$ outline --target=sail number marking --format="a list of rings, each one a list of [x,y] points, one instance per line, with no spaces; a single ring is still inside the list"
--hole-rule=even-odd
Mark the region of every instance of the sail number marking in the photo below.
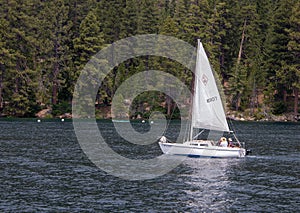
[[[217,101],[217,97],[215,96],[207,99],[207,103],[211,103],[212,102]]]

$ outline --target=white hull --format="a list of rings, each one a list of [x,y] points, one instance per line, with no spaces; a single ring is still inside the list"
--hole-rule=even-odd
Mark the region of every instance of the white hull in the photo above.
[[[159,145],[161,149],[164,154],[176,155],[180,155],[194,157],[206,157],[227,158],[236,158],[245,157],[246,151],[244,148],[234,147],[224,147],[216,146],[211,144],[211,141],[192,141],[190,142],[186,142],[182,144],[178,143],[159,142]]]

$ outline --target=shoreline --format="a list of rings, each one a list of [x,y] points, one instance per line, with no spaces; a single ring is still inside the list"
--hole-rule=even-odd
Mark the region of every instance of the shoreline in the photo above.
[[[239,122],[289,122],[296,123],[300,121],[300,119],[295,119],[289,114],[283,114],[285,115],[281,115],[277,116],[273,115],[269,118],[255,119],[254,117],[244,116],[246,117],[240,116],[227,116],[227,120],[229,120]],[[64,122],[69,122],[73,120],[72,116],[67,118],[58,116],[59,117],[16,117],[4,116],[0,116],[0,121],[36,121],[34,122],[49,121],[53,122],[57,121]],[[115,118],[106,118],[96,117],[96,120],[111,121],[115,120],[113,119]],[[146,121],[146,122],[150,119],[146,119],[140,118],[138,119],[129,119],[129,121],[136,122],[142,121]],[[171,119],[169,120],[175,121],[181,119]],[[123,119],[126,120],[126,118]]]
[[[226,120],[252,122],[250,121],[261,122],[300,122],[300,114],[296,115],[292,112],[287,112],[279,115],[275,115],[269,112],[263,111],[265,112],[259,111],[250,113],[250,111],[248,110],[241,112],[228,110],[226,113]],[[23,117],[13,116],[2,114],[0,114],[0,120],[58,120],[63,121],[68,120],[72,120],[73,116],[71,112],[68,112],[55,115],[52,114],[52,108],[47,108],[42,110],[41,110],[32,117]],[[110,107],[103,107],[102,109],[95,112],[95,116],[96,120],[127,120],[129,115],[126,113],[118,119],[113,115],[112,116]],[[130,121],[148,120],[148,118],[140,115],[134,118],[131,118]],[[181,118],[176,118],[167,118],[167,120],[178,120]],[[183,120],[188,120],[188,118],[184,116]]]

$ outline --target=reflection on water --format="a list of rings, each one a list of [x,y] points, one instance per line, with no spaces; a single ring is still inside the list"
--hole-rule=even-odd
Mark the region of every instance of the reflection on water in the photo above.
[[[228,177],[226,173],[233,165],[238,165],[241,159],[222,159],[200,158],[198,159],[190,158],[185,161],[184,166],[190,168],[192,172],[189,174],[183,174],[179,176],[184,177],[185,183],[189,185],[189,189],[185,190],[185,192],[190,199],[188,204],[193,210],[198,208],[204,211],[208,211],[219,212],[229,211],[235,200],[235,198],[231,198],[227,192],[227,188],[230,187],[230,182]]]
[[[254,151],[253,155],[244,159],[228,159],[188,158],[180,165],[167,174],[155,179],[140,181],[127,181],[109,175],[99,169],[92,164],[81,150],[70,122],[12,122],[0,121],[0,189],[0,212],[36,211],[41,212],[49,211],[72,212],[76,211],[97,212],[251,212],[299,212],[300,182],[300,161],[299,157],[300,125],[287,123],[236,123],[237,134],[242,141],[248,142],[248,147]],[[157,145],[138,146],[127,143],[117,136],[110,122],[99,122],[101,133],[109,139],[110,145],[116,152],[133,159],[148,159],[158,156],[162,153]],[[168,135],[177,130],[178,124],[174,122],[170,127]],[[135,128],[143,128],[140,124]]]

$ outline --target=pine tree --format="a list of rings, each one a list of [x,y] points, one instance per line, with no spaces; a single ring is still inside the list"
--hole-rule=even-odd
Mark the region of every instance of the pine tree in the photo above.
[[[97,7],[95,12],[100,25],[100,27],[104,35],[104,37],[105,43],[110,44],[120,39],[121,30],[121,26],[123,18],[123,10],[125,7],[125,1],[123,0],[115,0],[113,1],[102,1],[98,2]]]
[[[185,30],[186,19],[190,5],[189,1],[187,0],[177,0],[176,3],[174,11],[174,19],[176,22],[180,30],[178,33],[177,37],[178,37],[186,41],[188,41],[188,38],[187,33]]]
[[[190,4],[183,27],[184,32],[186,32],[186,41],[196,46],[197,42],[197,39],[201,39],[203,43],[208,43],[209,38],[208,33],[208,21],[210,13],[209,6],[207,0],[203,0],[205,1],[192,1]]]
[[[99,24],[95,14],[93,10],[88,13],[88,14],[82,22],[81,22],[79,30],[79,37],[75,38],[74,41],[74,47],[77,53],[79,53],[77,57],[79,58],[76,61],[78,68],[82,68],[88,61],[93,55],[103,48],[104,42],[103,33],[101,32]]]
[[[250,79],[254,75],[250,75],[251,71],[251,67],[255,67],[255,57],[258,55],[250,55],[255,53],[251,48],[254,46],[259,46],[257,39],[258,39],[257,32],[257,27],[256,20],[258,19],[256,11],[256,6],[252,4],[236,5],[241,8],[239,9],[240,13],[238,15],[240,21],[241,19],[239,32],[241,32],[240,39],[239,51],[238,53],[235,67],[229,82],[230,84],[230,90],[232,95],[232,99],[231,103],[235,110],[246,109],[249,105],[249,96],[251,95],[250,84],[254,81]]]
[[[69,18],[72,22],[72,24],[69,36],[73,39],[79,36],[79,28],[82,21],[87,15],[87,14],[97,6],[97,0],[78,0],[74,1],[65,1],[65,5],[69,8],[69,12],[68,16]]]
[[[126,5],[123,10],[123,18],[121,28],[121,38],[123,38],[136,35],[138,26],[138,23],[137,16],[138,18],[137,2],[136,0],[126,0]]]
[[[287,29],[289,36],[288,49],[290,53],[292,56],[292,60],[288,61],[288,72],[286,72],[285,79],[289,78],[289,82],[287,82],[287,85],[291,87],[293,91],[294,95],[294,114],[296,119],[298,119],[298,114],[299,114],[298,110],[299,108],[298,104],[299,100],[300,80],[300,2],[296,1],[292,10],[292,12],[290,18],[290,29]]]
[[[79,36],[73,40],[74,45],[74,49],[77,54],[74,58],[75,72],[68,72],[68,79],[64,94],[68,94],[72,95],[74,86],[80,71],[81,71],[89,60],[99,51],[103,48],[104,42],[104,36],[100,28],[97,18],[95,14],[95,10],[91,10],[84,19],[81,23],[79,29]]]
[[[41,13],[46,17],[43,21],[43,33],[44,33],[42,38],[45,45],[43,50],[45,53],[46,58],[43,59],[48,63],[44,65],[45,67],[46,73],[51,80],[51,104],[55,106],[58,102],[61,89],[65,83],[64,74],[70,71],[70,61],[72,57],[70,47],[72,43],[68,36],[73,23],[68,19],[69,9],[65,4],[63,0],[57,0],[53,1],[44,3],[44,9]]]
[[[5,76],[6,71],[12,67],[12,63],[11,65],[12,60],[7,41],[10,41],[9,36],[6,29],[9,29],[9,24],[5,17],[1,17],[0,22],[0,113],[3,109],[4,107],[4,93],[6,81],[6,77],[8,76]]]
[[[111,44],[117,40],[138,34],[159,34],[174,36],[184,40],[195,46],[198,38],[202,40],[209,57],[212,66],[223,79],[232,102],[233,108],[242,110],[250,107],[253,113],[258,106],[258,95],[264,94],[264,103],[272,107],[275,103],[283,103],[291,107],[287,97],[294,97],[294,114],[298,114],[299,74],[299,3],[294,0],[268,0],[264,1],[256,0],[226,0],[117,0],[113,1],[83,0],[70,1],[64,0],[43,1],[37,0],[5,0],[0,2],[0,113],[15,116],[33,116],[39,107],[55,105],[62,102],[68,102],[72,99],[73,88],[79,73],[88,60],[106,44]],[[110,72],[102,86],[98,98],[110,101],[119,85],[123,83],[127,77],[137,72],[149,69],[159,69],[169,72],[188,84],[192,81],[189,72],[175,62],[156,57],[148,56],[128,60],[121,64]],[[136,109],[143,109],[142,98],[155,105],[167,100],[166,112],[172,111],[171,103],[166,96],[159,94],[146,93],[138,97]],[[132,46],[124,45],[119,52],[112,51],[111,56],[112,61],[118,55],[131,53],[135,51]],[[163,52],[169,48],[167,44],[159,47]],[[149,84],[154,79],[148,78]]]
[[[158,61],[159,69],[164,70],[169,73],[182,79],[182,75],[183,71],[174,61],[159,59]],[[159,33],[163,35],[170,36],[176,36],[179,31],[179,29],[174,19],[169,16],[163,21],[161,28],[160,26],[160,28]],[[170,96],[165,95],[165,103],[166,111],[168,116],[172,116],[171,115],[172,110],[173,112],[174,104]],[[172,46],[167,43],[165,44],[161,44],[159,48],[161,52],[169,52],[167,51],[177,52],[170,48],[177,48],[173,46]],[[168,82],[167,82],[162,83],[166,86],[170,85],[169,86],[169,94],[171,94],[173,90],[176,90],[176,88],[173,88],[172,83]],[[156,100],[160,102],[160,99]]]
[[[289,18],[291,13],[292,5],[293,7],[292,0],[287,1],[278,1],[274,8],[270,17],[266,39],[265,43],[265,47],[266,59],[265,57],[266,64],[264,68],[267,70],[267,75],[266,77],[269,90],[267,91],[269,96],[269,100],[271,103],[275,101],[275,103],[283,101],[286,102],[286,96],[288,88],[285,85],[281,77],[282,70],[285,70],[285,65],[287,61],[291,60],[291,56],[288,52],[287,46],[289,41],[289,35],[285,28],[289,28]],[[277,93],[274,97],[274,90]]]
[[[226,19],[228,15],[228,5],[224,2],[216,2],[213,6],[212,13],[208,21],[208,30],[207,34],[208,40],[207,47],[210,54],[210,61],[216,73],[222,76],[222,80],[227,78],[227,74],[225,70],[225,51],[229,49],[228,45],[225,44],[227,37],[227,32],[231,30],[231,23]]]
[[[156,7],[157,7],[157,0],[141,0],[138,9],[139,7],[138,20],[137,18],[138,24],[137,34],[151,34],[159,32],[157,27],[159,18],[158,17],[159,12],[158,11]]]
[[[161,16],[162,20],[166,19],[169,15],[172,19],[173,18],[175,13],[176,1],[172,0],[164,0],[162,4],[163,4],[163,6],[161,10],[162,12],[161,11]]]
[[[4,101],[8,103],[4,110],[7,113],[16,116],[23,116],[29,113],[30,115],[34,114],[34,109],[36,105],[37,78],[36,71],[37,67],[35,62],[38,52],[37,32],[38,26],[37,27],[38,20],[36,16],[36,5],[37,1],[33,0],[24,2],[22,1],[11,0],[1,8],[3,13],[1,13],[1,27],[5,27],[1,36],[4,60],[1,63],[1,96],[2,108]],[[2,85],[3,78],[5,82]],[[33,9],[34,12],[30,13]],[[6,41],[3,39],[9,39]]]

